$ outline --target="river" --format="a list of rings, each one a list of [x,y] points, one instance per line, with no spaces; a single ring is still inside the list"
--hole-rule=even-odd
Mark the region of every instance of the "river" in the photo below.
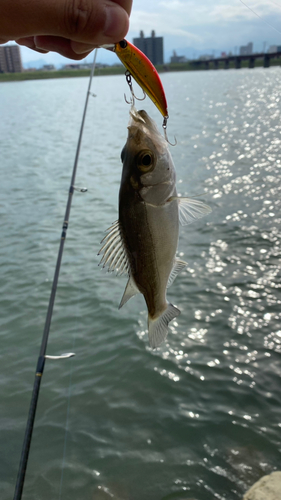
[[[143,297],[139,295],[117,310],[127,279],[100,270],[98,253],[105,230],[116,220],[121,169],[120,153],[126,140],[129,109],[122,96],[129,93],[124,76],[95,77],[93,83],[82,144],[76,184],[89,190],[84,194],[75,191],[47,352],[52,355],[75,351],[76,357],[65,360],[47,360],[43,377],[23,497],[29,500],[214,500],[240,500],[247,489],[264,474],[280,469],[281,443],[280,377],[281,373],[280,219],[281,179],[280,67],[162,74],[169,107],[168,133],[171,143],[176,136],[177,145],[170,148],[177,171],[178,191],[183,195],[198,196],[213,208],[211,214],[180,230],[179,255],[189,265],[169,289],[168,297],[183,313],[172,323],[166,344],[153,351],[148,346],[146,323],[147,313]],[[14,490],[37,360],[52,282],[74,158],[88,82],[87,78],[0,83],[0,120],[1,180],[0,213],[1,242],[0,253],[0,432],[1,436],[0,473],[1,500],[10,500]],[[161,115],[147,98],[136,106],[144,109],[161,125]]]

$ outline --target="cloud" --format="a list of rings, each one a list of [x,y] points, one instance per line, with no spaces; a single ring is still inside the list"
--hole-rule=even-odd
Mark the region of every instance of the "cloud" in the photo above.
[[[128,37],[129,40],[139,35],[140,30],[144,30],[145,36],[149,36],[152,30],[156,30],[156,35],[164,37],[164,44],[166,55],[176,48],[183,51],[189,47],[207,51],[212,49],[223,50],[233,50],[234,46],[244,45],[252,40],[256,46],[260,51],[262,44],[265,39],[269,44],[281,45],[281,37],[274,30],[281,31],[281,0],[243,0],[261,19],[260,19],[239,0],[133,0],[133,6]],[[51,53],[45,56],[47,62],[66,64],[69,60]],[[101,51],[97,58],[101,61],[112,63],[105,51]],[[32,58],[32,51],[23,54],[23,59],[28,60],[38,58],[36,52]],[[272,25],[273,29],[268,25]]]
[[[191,36],[190,28],[195,26],[199,27],[229,22],[238,23],[257,19],[256,14],[263,18],[267,18],[271,16],[281,16],[281,3],[279,4],[274,0],[243,0],[247,7],[239,0],[201,0],[199,3],[198,0],[154,0],[154,2],[147,2],[147,0],[134,0],[131,22],[132,29],[135,29],[143,23],[151,25],[154,23],[157,24],[157,29],[164,34],[174,32],[178,29],[186,33],[186,37]]]
[[[147,37],[153,28],[158,36],[164,36],[167,41],[166,47],[170,49],[174,46],[183,48],[188,46],[217,48],[224,50],[228,47],[237,46],[247,43],[251,40],[259,44],[261,43],[261,37],[271,43],[278,43],[277,34],[275,30],[279,30],[281,25],[281,0],[243,0],[252,11],[239,0],[134,0],[129,34],[131,38],[139,34],[140,29],[144,31]]]
[[[142,10],[135,10],[132,14],[130,24],[130,32],[139,33],[140,29],[144,31],[147,36],[153,28],[159,36],[168,35],[185,38],[187,42],[197,42],[202,41],[202,37],[188,29],[187,23],[182,21],[180,14],[174,12],[172,16],[167,15],[167,12],[163,11],[157,12],[150,12]]]
[[[270,0],[266,2],[262,1],[243,0],[243,4],[240,0],[236,0],[232,2],[232,5],[224,1],[214,4],[210,12],[209,16],[210,22],[232,21],[233,22],[250,21],[257,18],[257,17],[264,18],[269,16],[276,15],[276,6],[272,3],[270,3]],[[279,14],[281,14],[281,3],[279,6]]]

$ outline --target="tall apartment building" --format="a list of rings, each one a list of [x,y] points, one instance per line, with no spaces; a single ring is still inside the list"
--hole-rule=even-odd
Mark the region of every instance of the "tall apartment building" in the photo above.
[[[151,37],[145,37],[143,31],[140,31],[140,38],[133,38],[133,44],[143,52],[151,61],[154,65],[159,64],[163,64],[163,37],[156,37],[154,29],[151,33]]]
[[[20,47],[17,45],[7,45],[5,46],[0,46],[0,73],[7,73],[22,72],[22,64],[20,51]]]

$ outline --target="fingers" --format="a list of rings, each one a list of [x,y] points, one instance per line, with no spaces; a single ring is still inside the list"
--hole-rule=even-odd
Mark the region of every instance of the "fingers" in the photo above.
[[[78,53],[83,49],[76,44],[85,44],[92,48],[105,43],[114,43],[125,37],[129,26],[129,15],[131,8],[132,0],[12,0],[1,0],[0,33],[3,41],[22,39],[32,36],[42,35],[60,37],[77,42],[72,48],[73,52]]]
[[[72,0],[72,6],[65,17],[65,26],[66,30],[65,34],[61,33],[59,34],[78,43],[83,43],[92,44],[92,48],[106,43],[114,43],[124,38],[127,33],[129,26],[129,21],[128,14],[120,4],[121,0],[116,1],[108,0],[77,0]],[[83,8],[80,7],[83,3]]]
[[[120,7],[121,7],[127,12],[128,16],[130,16],[132,8],[132,0],[112,0],[114,1],[120,5]]]
[[[43,52],[53,51],[57,52],[65,57],[76,60],[84,59],[93,49],[92,45],[90,48],[85,46],[83,50],[79,53],[77,53],[73,50],[71,41],[61,37],[55,36],[35,36],[34,39],[35,50]]]
[[[20,45],[22,45],[27,47],[38,52],[42,53],[46,53],[49,51],[37,48],[34,42],[34,37],[28,37],[16,40],[15,41]]]

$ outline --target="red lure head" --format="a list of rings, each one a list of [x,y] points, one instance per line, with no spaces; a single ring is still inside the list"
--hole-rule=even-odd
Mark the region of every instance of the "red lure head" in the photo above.
[[[147,94],[157,107],[164,118],[168,118],[167,102],[163,86],[158,73],[156,69],[144,53],[125,39],[115,44],[114,50],[117,55],[123,64],[143,90]]]

